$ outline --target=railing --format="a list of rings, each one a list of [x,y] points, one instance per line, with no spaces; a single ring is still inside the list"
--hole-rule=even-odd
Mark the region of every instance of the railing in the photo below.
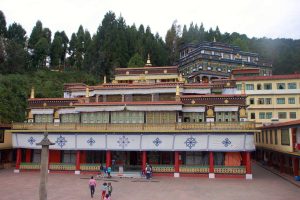
[[[182,173],[208,173],[209,171],[209,166],[192,165],[191,165],[180,165],[179,172]]]
[[[75,170],[75,164],[58,163],[50,163],[49,166],[49,170],[60,170],[58,171],[62,170],[71,171]]]
[[[247,131],[251,130],[255,130],[255,122],[249,122],[218,122],[196,123],[171,123],[149,124],[104,124],[96,123],[92,124],[74,123],[13,123],[12,129],[17,130],[67,130],[88,131],[92,131],[103,132],[112,131],[112,132],[116,131],[129,132],[127,131],[150,132],[155,132],[160,131],[164,132],[191,131],[226,131],[243,130]]]
[[[245,166],[215,166],[214,168],[214,172],[218,174],[246,174],[246,171]]]

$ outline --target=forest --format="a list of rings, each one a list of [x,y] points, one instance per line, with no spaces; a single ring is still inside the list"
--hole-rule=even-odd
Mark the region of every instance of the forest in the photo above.
[[[0,123],[9,123],[13,121],[21,122],[25,120],[27,101],[31,87],[35,87],[37,97],[62,97],[63,83],[82,82],[93,85],[101,83],[104,77],[113,78],[114,69],[118,67],[143,67],[149,53],[151,57],[151,61],[154,66],[176,65],[179,55],[179,48],[183,45],[190,43],[198,43],[204,41],[213,41],[214,37],[217,41],[239,46],[244,51],[258,52],[260,56],[273,64],[273,74],[283,74],[298,73],[300,69],[300,40],[280,38],[276,39],[264,38],[250,38],[246,35],[235,32],[231,33],[226,32],[222,33],[218,27],[206,29],[202,23],[198,24],[193,22],[189,25],[180,25],[175,21],[170,26],[164,39],[157,33],[152,33],[151,28],[142,24],[137,27],[135,24],[127,25],[125,19],[121,16],[117,17],[114,12],[110,11],[106,13],[99,25],[96,33],[91,33],[81,24],[69,39],[64,30],[53,33],[49,28],[43,26],[42,21],[37,21],[29,36],[22,25],[16,22],[10,24],[6,23],[5,15],[0,9]]]

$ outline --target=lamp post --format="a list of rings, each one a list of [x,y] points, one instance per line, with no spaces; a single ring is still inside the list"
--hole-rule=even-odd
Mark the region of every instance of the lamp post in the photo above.
[[[36,144],[36,145],[40,145],[42,146],[41,159],[40,179],[39,194],[39,199],[42,200],[47,200],[47,184],[48,166],[49,151],[49,147],[50,145],[54,145],[56,143],[52,143],[48,138],[48,133],[46,132],[44,132],[44,137],[41,142]]]

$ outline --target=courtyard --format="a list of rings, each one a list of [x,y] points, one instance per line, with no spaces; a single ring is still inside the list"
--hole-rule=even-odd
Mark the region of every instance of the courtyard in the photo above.
[[[294,200],[299,198],[300,188],[265,169],[253,163],[253,180],[225,178],[219,178],[211,180],[207,178],[183,178],[161,177],[155,177],[148,182],[144,179],[132,178],[119,178],[115,177],[110,180],[113,186],[112,200],[130,200],[134,199],[139,200],[182,200],[186,199],[217,200],[222,200],[226,199],[235,200],[255,199],[290,200]],[[40,197],[38,195],[39,181],[39,172],[22,172],[16,175],[11,168],[10,170],[0,170],[0,197],[4,200],[36,200]],[[88,186],[88,181],[91,175],[57,174],[49,174],[48,179],[48,200],[84,200],[91,199]],[[97,180],[97,185],[95,199],[100,199],[100,185],[105,181],[101,180]]]

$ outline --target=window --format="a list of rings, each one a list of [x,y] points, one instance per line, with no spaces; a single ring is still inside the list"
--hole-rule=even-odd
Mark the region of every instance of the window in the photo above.
[[[281,129],[281,144],[284,145],[290,145],[290,142],[289,129]]]
[[[258,105],[264,104],[264,98],[258,98]]]
[[[296,83],[288,83],[288,89],[297,89],[297,87]]]
[[[76,152],[74,151],[64,150],[62,156],[62,162],[65,163],[70,163],[75,164],[76,160]]]
[[[277,129],[275,129],[274,134],[275,141],[275,145],[279,144],[278,143],[278,138]]]
[[[285,98],[277,98],[277,104],[285,104]]]
[[[288,98],[288,103],[291,104],[295,104],[295,98]]]
[[[272,117],[272,112],[266,112],[266,119],[271,119]]]
[[[0,143],[4,143],[4,130],[0,130]]]
[[[242,89],[242,84],[237,84],[236,87],[237,85],[237,90],[241,91]]]
[[[272,104],[272,99],[270,98],[265,98],[265,104]]]
[[[264,89],[267,90],[272,90],[272,84],[270,83],[265,83],[264,85]]]
[[[278,114],[278,118],[281,119],[286,119],[287,117],[286,112],[279,112]]]
[[[265,119],[265,113],[264,112],[260,112],[259,115],[259,119]]]
[[[262,89],[262,85],[261,84],[257,84],[257,90],[261,90]]]
[[[290,115],[290,119],[296,119],[296,112],[290,112],[289,115]]]
[[[273,133],[271,129],[270,132],[270,144],[273,144]]]
[[[254,90],[254,84],[246,84],[246,90]]]
[[[250,98],[250,104],[254,104],[254,98]]]
[[[277,83],[277,89],[282,90],[280,89],[285,89],[286,85],[285,87],[285,83]]]
[[[251,119],[255,119],[255,113],[251,113]]]

